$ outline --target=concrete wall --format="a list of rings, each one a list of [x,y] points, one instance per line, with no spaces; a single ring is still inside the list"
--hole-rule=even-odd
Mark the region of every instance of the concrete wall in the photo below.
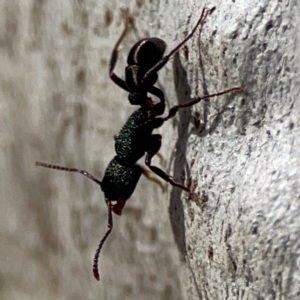
[[[1,0],[0,5],[0,125],[1,206],[0,217],[1,234],[0,253],[0,299],[295,299],[300,292],[299,275],[299,155],[299,34],[298,1],[244,1],[115,1]],[[128,7],[136,22],[123,43],[116,72],[123,77],[128,50],[140,38],[153,35],[163,38],[171,49],[187,35],[197,21],[204,6],[217,8],[205,23],[200,40],[198,32],[160,73],[158,85],[164,90],[169,107],[200,95],[217,92],[233,86],[242,86],[245,92],[212,99],[181,112],[157,131],[163,134],[162,165],[158,158],[155,163],[191,188],[193,193],[189,194],[164,183],[160,185],[142,178],[134,194],[127,204],[122,217],[114,217],[115,227],[103,249],[100,259],[100,284],[92,276],[92,260],[96,247],[107,228],[107,210],[102,192],[96,184],[80,175],[39,168],[34,165],[37,160],[84,169],[101,178],[114,153],[114,137],[134,109],[127,100],[127,94],[112,83],[108,77],[108,63],[112,49],[123,28],[120,8]]]

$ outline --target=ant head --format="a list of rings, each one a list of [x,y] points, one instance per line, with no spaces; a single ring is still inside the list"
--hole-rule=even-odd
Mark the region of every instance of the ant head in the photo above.
[[[126,203],[127,199],[125,200],[112,201],[106,198],[105,200],[108,207],[111,206],[111,211],[117,215],[121,215],[122,213],[122,211]]]
[[[125,205],[127,200],[121,200],[116,203],[117,204],[112,205],[112,210],[115,214],[120,215],[122,214],[122,211]]]

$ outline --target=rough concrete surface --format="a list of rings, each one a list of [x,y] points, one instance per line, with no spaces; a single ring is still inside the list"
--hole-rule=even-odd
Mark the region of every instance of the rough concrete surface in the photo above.
[[[0,5],[0,136],[1,196],[0,225],[0,299],[262,299],[300,299],[299,242],[300,223],[299,150],[300,123],[299,76],[299,5],[296,0],[218,1],[167,1],[25,0],[21,1],[1,0]],[[140,37],[157,36],[167,41],[169,51],[188,34],[198,19],[204,6],[217,9],[207,18],[200,39],[199,31],[159,74],[158,86],[165,92],[168,108],[201,95],[213,93],[235,86],[243,86],[244,92],[211,99],[184,110],[158,130],[163,136],[162,161],[155,159],[155,163],[191,188],[190,194],[163,183],[159,185],[142,178],[120,217],[114,217],[114,230],[104,246],[100,259],[100,283],[92,277],[92,259],[98,243],[106,231],[107,211],[102,192],[96,184],[80,175],[35,167],[36,160],[85,169],[101,179],[108,164],[114,154],[114,137],[134,109],[127,100],[127,94],[111,82],[108,76],[108,63],[112,49],[123,28],[120,8],[128,8],[135,21],[122,46],[116,72],[123,78],[127,52]]]

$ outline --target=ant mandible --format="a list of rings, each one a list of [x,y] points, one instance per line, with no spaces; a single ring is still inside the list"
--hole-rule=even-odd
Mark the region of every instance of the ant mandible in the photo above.
[[[109,75],[113,82],[123,89],[129,92],[129,102],[133,105],[140,105],[139,109],[133,112],[115,139],[115,148],[116,154],[109,164],[101,181],[86,171],[74,168],[70,168],[39,162],[36,165],[48,168],[71,172],[76,172],[88,177],[99,185],[104,193],[105,198],[108,208],[108,230],[100,242],[95,253],[93,263],[93,271],[95,279],[100,280],[98,268],[98,263],[100,252],[105,241],[111,232],[113,227],[113,223],[112,212],[120,215],[125,204],[132,194],[142,174],[148,172],[136,163],[146,153],[145,163],[147,167],[157,175],[167,182],[174,186],[189,192],[189,188],[178,182],[171,176],[151,163],[152,159],[158,152],[161,146],[161,140],[162,136],[158,134],[152,134],[153,130],[159,127],[166,121],[175,116],[179,109],[190,107],[198,103],[202,100],[236,91],[241,91],[241,87],[236,87],[217,93],[197,98],[185,103],[177,105],[171,108],[167,116],[163,118],[158,116],[163,114],[165,110],[165,101],[163,92],[154,85],[158,78],[157,72],[165,66],[165,65],[172,57],[193,35],[200,26],[200,32],[210,10],[204,8],[200,17],[197,23],[189,35],[167,55],[163,56],[166,48],[166,43],[157,37],[145,38],[137,42],[130,50],[127,61],[128,65],[125,70],[125,81],[120,78],[113,72],[118,58],[118,49],[128,30],[128,26],[130,19],[127,12],[125,14],[126,18],[125,27],[113,50],[109,66]],[[160,102],[155,104],[147,94],[149,93],[159,98]]]

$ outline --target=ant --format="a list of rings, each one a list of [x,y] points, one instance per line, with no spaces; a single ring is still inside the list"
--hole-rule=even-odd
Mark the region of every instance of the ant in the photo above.
[[[205,99],[226,94],[230,92],[242,91],[240,87],[236,87],[217,93],[197,98],[185,103],[172,107],[166,117],[158,117],[165,112],[165,101],[163,92],[154,85],[158,78],[157,72],[165,66],[165,65],[172,57],[194,34],[197,28],[200,27],[200,32],[205,21],[210,11],[204,7],[200,18],[197,23],[189,35],[167,55],[163,56],[166,49],[166,43],[161,39],[154,37],[141,39],[130,50],[127,61],[128,65],[125,70],[125,81],[120,78],[113,72],[118,58],[118,49],[127,32],[130,19],[126,12],[126,18],[125,27],[113,50],[110,61],[109,68],[109,75],[113,82],[129,93],[128,99],[131,104],[141,106],[129,118],[115,139],[115,147],[116,155],[109,164],[101,181],[86,171],[73,168],[69,168],[40,162],[36,162],[36,165],[57,170],[80,173],[97,183],[101,188],[104,193],[106,203],[108,207],[108,230],[100,242],[96,250],[93,261],[93,273],[95,278],[99,281],[100,277],[98,269],[98,263],[100,252],[105,241],[111,232],[113,227],[113,223],[112,212],[121,215],[123,207],[132,194],[142,174],[146,174],[146,170],[137,164],[137,161],[146,154],[145,163],[150,170],[167,182],[174,186],[190,192],[189,188],[178,182],[172,177],[159,168],[151,164],[152,159],[158,152],[161,146],[161,140],[162,136],[158,134],[152,134],[153,130],[161,126],[166,121],[175,116],[179,109],[190,107]],[[155,104],[147,94],[149,93],[159,98],[160,102]]]

